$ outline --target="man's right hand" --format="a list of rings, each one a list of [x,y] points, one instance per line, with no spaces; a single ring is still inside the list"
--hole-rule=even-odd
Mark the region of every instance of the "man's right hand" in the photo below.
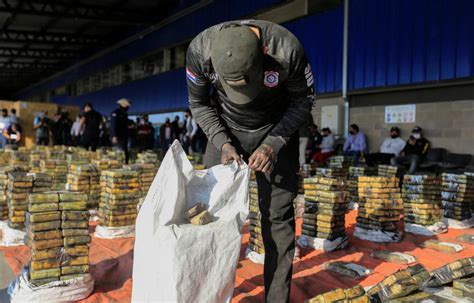
[[[234,160],[241,166],[242,162],[241,158],[238,154],[234,146],[233,147],[230,143],[226,143],[222,146],[221,153],[221,164],[225,165]]]
[[[113,145],[117,144],[118,140],[117,141],[117,137],[113,136],[115,137],[112,137],[112,144],[115,144]]]

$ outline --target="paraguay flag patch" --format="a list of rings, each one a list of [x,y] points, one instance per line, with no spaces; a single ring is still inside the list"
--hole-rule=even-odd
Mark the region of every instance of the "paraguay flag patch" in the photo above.
[[[202,86],[206,84],[206,83],[200,80],[197,75],[196,75],[191,71],[187,68],[186,69],[186,75],[189,80],[193,83],[197,85]]]

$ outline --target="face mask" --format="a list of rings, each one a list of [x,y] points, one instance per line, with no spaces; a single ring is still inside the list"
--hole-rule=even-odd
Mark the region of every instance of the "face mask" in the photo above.
[[[396,139],[394,138],[398,138],[398,135],[391,135],[391,138]]]
[[[353,131],[349,131],[350,134],[353,135],[356,133]]]
[[[420,139],[421,138],[421,134],[417,133],[411,135],[416,139]]]

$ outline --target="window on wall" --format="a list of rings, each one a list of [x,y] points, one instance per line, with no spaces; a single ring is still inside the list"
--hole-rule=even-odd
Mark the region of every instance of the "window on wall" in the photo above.
[[[70,95],[80,95],[100,90],[109,87],[126,83],[131,81],[138,80],[165,72],[179,68],[185,67],[185,54],[190,42],[188,41],[175,46],[158,50],[153,53],[129,62],[115,66],[104,71],[102,71],[69,85],[69,89]]]

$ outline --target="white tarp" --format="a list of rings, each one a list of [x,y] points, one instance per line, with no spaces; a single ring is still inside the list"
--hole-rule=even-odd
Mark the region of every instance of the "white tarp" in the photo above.
[[[348,246],[348,240],[347,236],[337,238],[333,240],[329,240],[320,238],[317,238],[305,235],[301,235],[297,241],[298,245],[305,247],[311,248],[316,250],[320,250],[328,252],[342,249]]]
[[[36,287],[29,283],[28,275],[28,269],[24,268],[21,274],[8,286],[8,292],[12,303],[19,302],[19,303],[26,302],[75,302],[87,298],[92,292],[94,288],[94,281],[89,273],[82,277],[64,281],[57,281]]]
[[[396,232],[392,232],[377,230],[369,230],[358,227],[355,227],[354,234],[354,236],[363,240],[366,240],[374,242],[399,242],[402,238],[403,233],[400,231]]]
[[[240,252],[241,238],[241,228],[248,213],[248,184],[250,172],[246,165],[239,166],[235,163],[225,166],[219,165],[203,171],[194,170],[180,144],[176,140],[168,151],[152,184],[139,213],[136,224],[136,236],[134,254],[132,302],[194,302],[198,303],[231,302],[234,286],[235,272]],[[184,217],[185,211],[199,202],[209,205],[208,211],[216,218],[214,222],[201,226],[188,224]]]
[[[457,229],[466,229],[470,228],[474,226],[474,218],[472,218],[461,221],[449,218],[443,218],[444,223],[450,228]]]

